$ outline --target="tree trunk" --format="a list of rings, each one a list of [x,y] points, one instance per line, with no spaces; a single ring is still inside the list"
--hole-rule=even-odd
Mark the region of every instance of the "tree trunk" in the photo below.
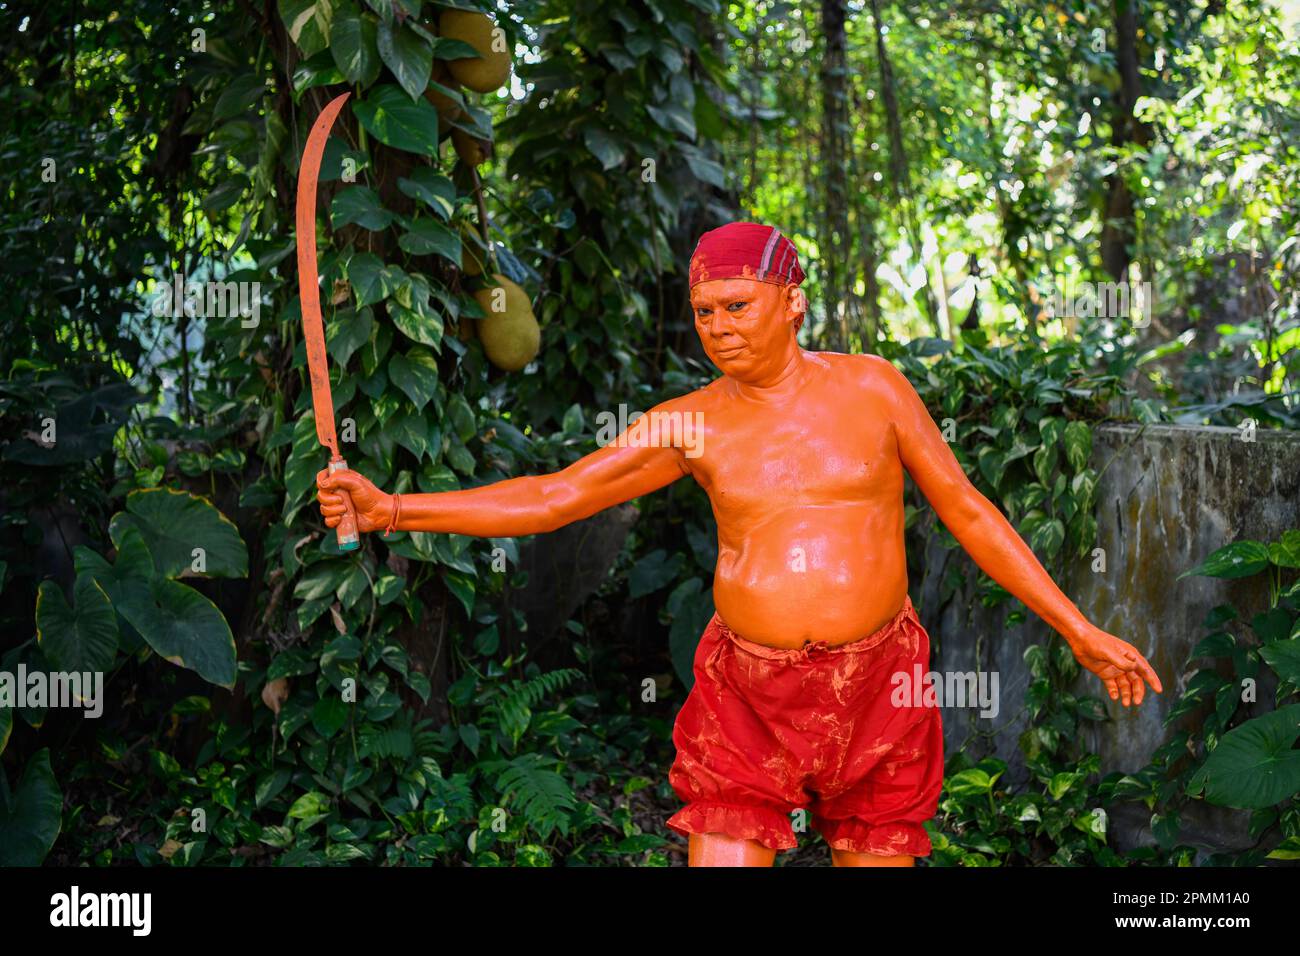
[[[884,103],[890,141],[891,187],[896,200],[902,211],[906,230],[918,261],[923,262],[923,246],[914,206],[907,157],[903,142],[895,79],[887,49],[883,23],[880,12],[879,0],[871,0],[872,13],[882,97]],[[922,290],[925,316],[935,333],[939,334],[935,303],[929,282],[927,268],[927,280]]]
[[[860,190],[869,173],[860,151],[855,148],[856,138],[849,136],[849,164],[855,199],[852,212],[852,228],[857,237],[864,294],[860,297],[854,296],[861,330],[863,352],[875,354],[877,347],[877,338],[882,325],[880,306],[880,288],[877,272],[879,261],[879,243],[876,227],[876,202],[862,200]],[[855,86],[852,99],[853,110],[864,127],[863,142],[873,142],[872,114],[867,102]],[[856,266],[851,275],[856,276]]]
[[[1114,21],[1116,41],[1116,62],[1121,82],[1114,99],[1111,144],[1118,147],[1129,144],[1146,145],[1150,140],[1150,130],[1133,117],[1134,106],[1141,93],[1141,81],[1138,66],[1136,0],[1114,0]],[[1107,177],[1100,250],[1103,268],[1116,282],[1123,279],[1131,262],[1136,234],[1134,203],[1122,170],[1118,169]]]
[[[821,0],[821,24],[826,46],[820,72],[822,103],[821,166],[822,170],[824,233],[827,239],[822,260],[825,273],[823,292],[828,325],[836,330],[833,340],[838,351],[849,351],[847,319],[849,308],[850,283],[847,275],[850,261],[850,237],[848,219],[847,133],[848,127],[846,45],[844,0]]]

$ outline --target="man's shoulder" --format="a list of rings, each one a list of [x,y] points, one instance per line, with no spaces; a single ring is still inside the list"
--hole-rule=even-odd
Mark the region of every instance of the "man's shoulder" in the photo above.
[[[846,377],[854,384],[862,388],[884,393],[896,394],[903,386],[909,386],[905,376],[889,361],[881,356],[869,354],[851,354],[827,352],[812,353],[824,359],[832,370]]]
[[[710,382],[682,395],[668,399],[654,407],[656,410],[671,411],[697,411],[726,400],[723,391],[725,387],[725,376],[719,376]]]
[[[647,413],[663,414],[668,413],[694,413],[715,405],[720,399],[719,387],[723,379],[720,377],[712,382],[681,395],[666,399],[647,409]]]

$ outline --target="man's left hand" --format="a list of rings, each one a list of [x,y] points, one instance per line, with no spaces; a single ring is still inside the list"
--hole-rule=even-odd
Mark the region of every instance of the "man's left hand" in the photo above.
[[[1144,681],[1157,693],[1163,692],[1161,682],[1146,658],[1132,645],[1095,627],[1091,627],[1069,644],[1081,665],[1098,676],[1105,685],[1112,700],[1120,700],[1125,707],[1143,702],[1145,690]]]

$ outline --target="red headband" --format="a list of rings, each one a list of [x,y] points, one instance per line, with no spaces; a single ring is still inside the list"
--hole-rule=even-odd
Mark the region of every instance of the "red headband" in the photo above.
[[[750,222],[734,222],[704,233],[701,237],[690,260],[689,285],[693,287],[700,282],[728,278],[744,278],[781,285],[801,283],[805,276],[799,264],[797,252],[792,242],[774,227]]]

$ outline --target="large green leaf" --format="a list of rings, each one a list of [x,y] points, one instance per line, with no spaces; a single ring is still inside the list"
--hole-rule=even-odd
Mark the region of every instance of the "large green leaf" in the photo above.
[[[91,574],[80,574],[75,581],[73,591],[73,605],[69,605],[60,587],[53,581],[44,581],[39,588],[35,613],[38,643],[53,668],[67,673],[104,672],[111,667],[118,648],[118,634],[116,613],[106,592]]]
[[[294,69],[292,80],[292,88],[295,94],[300,94],[305,90],[317,87],[341,84],[345,81],[345,77],[328,51],[322,51],[311,57],[301,60]],[[334,165],[339,165],[336,159]]]
[[[421,96],[413,101],[399,86],[384,84],[373,89],[365,100],[357,102],[354,112],[363,127],[385,145],[422,155],[436,155],[438,142],[438,115],[436,109]]]
[[[473,618],[473,609],[476,590],[476,576],[453,569],[448,568],[443,571],[442,576],[443,583],[461,603],[469,617]]]
[[[330,26],[330,51],[338,67],[350,84],[367,87],[378,78],[381,65],[378,51],[376,22],[373,17],[361,14],[352,0],[342,0],[337,4]]]
[[[266,85],[264,79],[256,73],[246,73],[234,77],[226,83],[213,109],[213,120],[219,121],[231,118],[246,112],[251,106],[259,101],[266,92]]]
[[[396,352],[389,361],[388,369],[389,379],[409,397],[417,409],[422,409],[436,393],[438,381],[438,368],[436,358],[426,349],[415,347],[404,355]]]
[[[1295,637],[1264,644],[1260,649],[1259,654],[1282,679],[1300,687],[1300,637]]]
[[[441,317],[434,312],[425,314],[390,303],[389,314],[397,327],[408,339],[437,348],[441,343],[444,331],[444,325]]]
[[[1300,791],[1300,751],[1294,748],[1300,733],[1300,704],[1291,704],[1249,721],[1225,734],[1203,765],[1189,781],[1188,792],[1193,795],[1203,789],[1205,799],[1212,804],[1242,809],[1261,809],[1278,805]]]
[[[351,562],[326,560],[318,562],[305,571],[294,586],[294,596],[297,600],[306,601],[329,597],[333,598],[344,582],[352,566]]]
[[[317,438],[314,413],[308,413],[300,417],[294,425],[291,453],[285,465],[285,506],[284,519],[287,525],[305,501],[308,491],[314,487],[317,473],[327,465],[329,455]]]
[[[666,101],[658,106],[646,105],[646,111],[660,127],[670,132],[678,132],[692,140],[695,138],[695,128],[693,115],[682,104],[670,101]]]
[[[610,170],[623,162],[625,154],[623,145],[619,142],[604,129],[593,121],[583,129],[583,141],[587,148],[601,163],[603,170]]]
[[[404,194],[425,203],[444,221],[448,220],[455,208],[456,188],[451,180],[431,167],[418,167],[410,172],[409,178],[399,178],[398,187]]]
[[[352,256],[347,265],[347,275],[356,299],[356,305],[360,307],[380,301],[392,294],[399,284],[399,280],[392,267],[386,266],[380,258],[372,253],[362,252]]]
[[[413,100],[422,98],[430,79],[433,55],[429,43],[411,31],[394,24],[380,23],[377,32],[377,49],[382,60],[397,79],[401,86]]]
[[[1092,437],[1091,428],[1087,422],[1080,420],[1068,422],[1063,431],[1063,440],[1067,461],[1076,472],[1081,471],[1086,466],[1092,450]]]
[[[670,557],[664,549],[656,549],[645,555],[629,570],[629,596],[634,599],[654,592],[665,586],[677,576],[684,562],[684,556],[678,552]]]
[[[368,306],[358,310],[350,308],[337,310],[329,321],[326,331],[330,358],[343,367],[358,349],[370,340],[373,323],[373,312]]]
[[[126,527],[135,526],[140,530],[152,556],[157,572],[166,577],[198,576],[243,578],[248,574],[247,550],[234,524],[206,499],[188,492],[169,488],[154,488],[134,491],[127,496],[126,511],[115,516],[110,526],[110,536],[117,545]],[[203,570],[196,570],[196,564],[201,560]]]
[[[1270,560],[1279,567],[1300,568],[1300,530],[1292,529],[1283,533],[1280,540],[1269,545]]]
[[[438,255],[459,266],[461,259],[461,240],[459,234],[437,220],[425,217],[419,217],[407,222],[407,230],[399,239],[399,245],[405,251],[413,255]]]
[[[421,416],[413,412],[407,414],[396,416],[385,425],[383,431],[399,444],[411,451],[419,460],[430,450],[429,440],[430,430],[427,421]]]
[[[332,0],[279,0],[278,8],[288,34],[301,51],[304,57],[310,57],[327,47],[332,13]]]
[[[149,585],[156,575],[152,558],[138,528],[131,526],[121,531],[115,561],[111,564],[100,555],[88,548],[79,546],[74,549],[74,563],[78,575],[88,575],[94,578],[114,605],[115,613],[120,602],[130,593],[147,593]],[[143,646],[140,636],[127,624],[119,623],[118,646],[125,653],[133,653]]]
[[[203,595],[188,586],[166,578],[154,578],[147,588],[129,593],[116,608],[158,654],[172,663],[193,670],[212,683],[232,689],[236,678],[236,652],[232,633],[224,617],[215,605]]]
[[[48,749],[42,749],[31,757],[16,788],[12,791],[9,806],[0,801],[0,867],[33,867],[41,864],[60,833],[63,797],[52,769]]]
[[[1260,542],[1245,540],[1230,544],[1213,552],[1202,564],[1179,575],[1179,579],[1193,575],[1199,575],[1230,579],[1248,577],[1261,571],[1268,566],[1270,558],[1268,547]]]
[[[78,575],[89,575],[97,581],[115,607],[127,593],[147,587],[156,573],[153,569],[153,558],[138,528],[133,525],[123,525],[117,541],[117,557],[111,565],[98,553],[82,546],[73,549],[73,562]]]
[[[394,213],[384,208],[378,194],[371,188],[360,185],[354,185],[339,192],[334,198],[331,208],[332,225],[337,229],[349,224],[357,224],[368,230],[374,231],[381,230],[389,226],[395,217]]]

